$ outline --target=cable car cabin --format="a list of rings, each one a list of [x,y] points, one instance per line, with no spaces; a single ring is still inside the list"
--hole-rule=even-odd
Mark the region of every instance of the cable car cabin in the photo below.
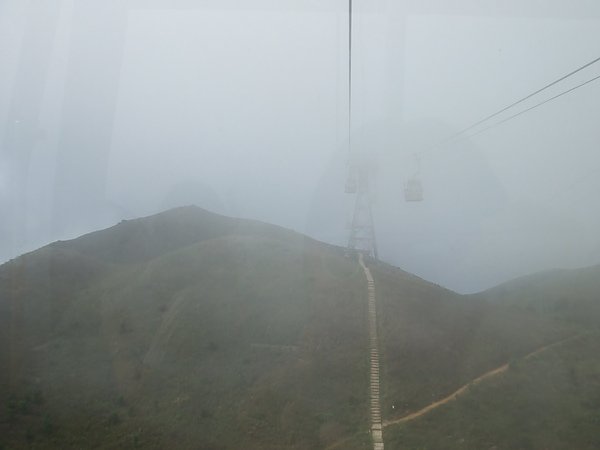
[[[356,177],[353,176],[349,176],[346,181],[345,188],[345,193],[350,194],[355,194],[357,191],[357,182]]]
[[[411,178],[413,179],[409,179],[405,186],[404,191],[405,201],[410,202],[419,202],[423,201],[423,188],[420,180],[415,178]]]

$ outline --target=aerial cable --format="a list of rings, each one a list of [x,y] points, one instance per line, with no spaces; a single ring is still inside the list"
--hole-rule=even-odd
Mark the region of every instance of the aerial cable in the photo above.
[[[348,102],[349,105],[348,110],[348,125],[349,157],[350,159],[352,156],[352,143],[351,139],[352,129],[352,34],[353,16],[352,12],[353,8],[352,0],[349,0],[349,7],[348,14],[349,24],[348,28],[349,32],[348,41]]]
[[[600,75],[595,77],[575,86],[552,97],[521,111],[506,118],[477,132],[460,139],[455,140],[454,142],[457,142],[463,139],[472,138],[489,130],[507,122],[522,115],[546,104],[557,99],[574,91],[591,83],[600,79]]]
[[[561,82],[600,61],[600,57],[599,57],[591,61],[550,83],[530,94],[516,101],[496,112],[480,120],[452,135],[427,150],[420,152],[422,153],[426,153],[453,141],[458,140],[457,138],[463,135],[473,129],[495,117],[520,104],[540,93]],[[531,108],[523,112],[525,112],[534,108]],[[557,98],[564,94],[564,93],[556,97]]]
[[[345,192],[349,194],[354,194],[357,192],[356,163],[353,159],[352,136],[352,111],[353,107],[352,102],[352,97],[353,89],[352,82],[353,62],[352,58],[353,42],[353,4],[352,0],[349,0],[348,5],[348,157],[347,161],[348,171],[348,176],[345,187]]]

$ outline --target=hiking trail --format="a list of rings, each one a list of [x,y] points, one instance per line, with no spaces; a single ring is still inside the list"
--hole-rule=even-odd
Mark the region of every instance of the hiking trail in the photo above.
[[[455,400],[469,389],[469,387],[473,386],[487,379],[491,378],[507,371],[509,367],[509,363],[505,363],[505,364],[487,372],[466,384],[448,396],[433,403],[425,407],[420,410],[397,419],[386,421],[383,424],[383,428],[396,424],[408,422],[423,416],[433,410],[450,402]],[[582,336],[581,334],[577,334],[550,344],[545,345],[524,356],[521,360],[527,360],[551,348]]]

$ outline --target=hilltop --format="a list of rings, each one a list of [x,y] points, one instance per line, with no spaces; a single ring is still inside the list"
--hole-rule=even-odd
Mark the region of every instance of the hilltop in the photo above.
[[[548,271],[520,278],[500,285],[476,296],[498,304],[515,306],[524,310],[533,311],[557,319],[592,327],[600,326],[600,265],[578,269]]]

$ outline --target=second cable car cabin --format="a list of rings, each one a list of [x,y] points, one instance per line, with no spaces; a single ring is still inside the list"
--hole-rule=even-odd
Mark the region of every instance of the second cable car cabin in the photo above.
[[[406,182],[404,189],[404,196],[406,202],[423,202],[423,187],[421,181],[417,178],[411,178]]]

